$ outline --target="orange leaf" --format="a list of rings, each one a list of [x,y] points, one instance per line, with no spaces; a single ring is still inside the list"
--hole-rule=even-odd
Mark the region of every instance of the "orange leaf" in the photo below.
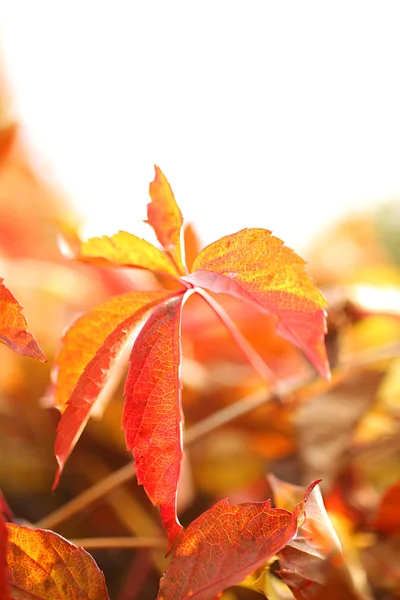
[[[154,230],[159,241],[172,260],[180,274],[184,274],[186,270],[183,262],[181,250],[183,221],[181,212],[177,204],[170,186],[166,178],[159,167],[155,166],[155,177],[149,188],[151,201],[148,205],[148,222]]]
[[[305,262],[280,240],[272,235],[270,231],[262,229],[245,229],[229,236],[226,236],[204,248],[193,263],[193,273],[181,279],[195,285],[205,287],[214,292],[227,294],[248,301],[277,316],[279,320],[277,332],[299,347],[314,366],[325,377],[329,377],[329,368],[324,341],[326,326],[324,307],[328,304],[305,271]]]
[[[0,277],[0,341],[2,342],[16,353],[21,355],[30,356],[38,359],[43,362],[46,362],[46,358],[36,341],[33,335],[27,331],[27,321],[22,312],[22,307],[7,287],[3,283],[3,279]]]
[[[65,409],[66,405],[81,376],[84,369],[93,358],[113,330],[132,314],[147,304],[157,300],[160,301],[168,297],[168,292],[134,292],[117,296],[93,308],[74,322],[63,337],[63,347],[56,361],[57,379],[54,397],[54,404],[62,413]]]
[[[84,549],[78,548],[54,532],[40,529],[36,530],[8,523],[6,527],[8,532],[7,559],[11,590],[31,594],[33,598],[72,600],[105,600],[109,599],[103,574],[98,568],[94,560]]]
[[[281,578],[290,588],[297,600],[306,600],[316,597],[321,591],[326,582],[326,569],[328,564],[335,569],[346,570],[340,541],[325,508],[320,488],[317,484],[309,495],[304,520],[299,528],[297,535],[279,554],[280,567],[279,574]],[[272,475],[268,478],[272,488],[276,505],[291,510],[303,495],[305,491],[302,487],[285,482]]]
[[[7,529],[0,511],[0,598],[3,600],[10,600],[9,588],[7,580],[7,564],[6,557],[7,535]]]
[[[158,600],[213,600],[218,593],[242,581],[246,576],[266,562],[284,547],[296,535],[298,520],[302,513],[304,503],[315,484],[311,484],[306,493],[303,502],[299,503],[293,513],[284,509],[272,508],[270,500],[260,503],[248,503],[230,506],[227,500],[221,500],[190,524],[180,537],[173,557],[161,581]]]
[[[182,528],[177,518],[176,509],[176,496],[182,458],[182,418],[180,402],[181,392],[179,373],[181,358],[181,342],[180,338],[181,312],[184,301],[190,292],[168,300],[154,310],[135,341],[130,358],[130,366],[125,386],[125,404],[123,413],[122,426],[125,430],[127,447],[132,451],[135,458],[138,482],[143,485],[146,492],[153,504],[160,507],[160,514],[168,535],[170,549]]]
[[[147,241],[134,235],[124,231],[120,231],[111,237],[106,236],[90,238],[88,241],[82,243],[81,249],[78,258],[83,261],[102,266],[123,267],[139,268],[154,271],[174,277],[178,277],[180,273],[178,271],[167,255]]]
[[[119,308],[118,316],[121,320],[121,314],[127,307],[130,313],[128,317],[121,322],[112,322],[114,329],[106,338],[93,357],[85,367],[67,403],[58,425],[55,447],[55,453],[58,464],[58,469],[53,487],[53,491],[57,485],[62,471],[68,458],[86,425],[95,402],[99,399],[100,395],[106,393],[106,385],[112,374],[112,368],[119,359],[133,331],[142,320],[148,311],[157,304],[160,300],[165,298],[165,293],[153,292],[135,292],[118,298],[118,303],[108,302],[108,309]],[[103,317],[109,314],[102,312]]]

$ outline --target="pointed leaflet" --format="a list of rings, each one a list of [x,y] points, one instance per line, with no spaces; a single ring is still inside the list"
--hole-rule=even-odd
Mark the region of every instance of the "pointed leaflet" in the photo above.
[[[124,231],[120,231],[111,237],[106,236],[90,238],[88,241],[82,243],[81,249],[78,258],[85,262],[93,263],[99,265],[106,266],[140,268],[157,272],[175,277],[179,277],[179,273],[176,268],[167,255],[147,241],[134,235]]]
[[[288,585],[298,600],[306,600],[316,597],[322,590],[326,581],[327,571],[330,564],[343,576],[347,575],[340,541],[325,508],[320,488],[316,486],[312,491],[307,502],[305,519],[298,531],[296,538],[289,543],[279,554],[280,567],[279,574],[284,582]],[[268,479],[273,490],[276,505],[291,510],[304,493],[304,489],[300,487],[280,480],[271,474]]]
[[[31,594],[34,598],[69,600],[109,600],[103,573],[99,570],[93,558],[83,549],[75,546],[54,532],[45,530],[35,530],[13,524],[6,524],[8,534],[7,557],[10,589]]]
[[[176,498],[182,458],[182,435],[181,428],[182,418],[180,402],[181,391],[179,377],[181,354],[180,328],[182,304],[191,292],[189,290],[185,295],[168,300],[154,310],[135,341],[130,358],[130,367],[125,386],[126,397],[123,414],[122,425],[125,430],[127,447],[132,450],[135,460],[138,483],[143,485],[147,494],[154,505],[160,507],[160,514],[168,535],[170,548],[182,529],[176,514]]]
[[[3,279],[0,277],[0,341],[6,345],[17,354],[33,357],[38,359],[43,362],[46,362],[46,357],[38,345],[33,335],[27,331],[27,321],[22,312],[22,307],[7,287],[3,283]]]
[[[250,573],[262,565],[284,547],[296,534],[299,519],[302,514],[305,502],[314,485],[310,484],[303,501],[299,503],[293,513],[283,509],[272,508],[269,500],[262,503],[248,503],[230,506],[227,500],[221,500],[189,525],[180,537],[171,562],[161,580],[158,600],[213,600],[218,593],[240,582]]]
[[[63,347],[56,361],[57,378],[54,396],[54,404],[62,413],[65,409],[66,405],[85,367],[93,358],[106,339],[119,324],[145,305],[156,300],[161,301],[172,294],[165,292],[133,292],[127,294],[116,296],[93,308],[76,320],[66,332],[62,339]]]
[[[167,294],[160,292],[134,292],[120,297],[114,298],[93,310],[79,319],[68,332],[69,339],[81,339],[81,348],[69,344],[68,352],[79,352],[78,356],[73,364],[85,365],[67,403],[64,407],[57,431],[57,436],[55,444],[55,454],[59,466],[53,488],[57,485],[66,461],[77,442],[89,418],[93,405],[98,399],[112,373],[112,368],[121,355],[127,342],[135,327],[140,323],[147,312],[159,302],[165,298]],[[92,323],[93,329],[102,327],[102,320],[107,320],[100,335],[98,330],[91,341],[83,335],[92,331],[88,328]],[[111,332],[98,347],[99,338],[111,328]],[[97,322],[92,321],[94,316],[98,318]],[[86,360],[90,355],[90,360],[85,366]],[[82,336],[77,338],[77,332]]]
[[[9,588],[7,581],[7,563],[6,558],[7,536],[7,531],[5,523],[2,515],[0,511],[0,598],[3,600],[10,600]]]
[[[159,241],[176,266],[180,274],[184,274],[186,270],[183,263],[181,246],[183,221],[181,212],[177,204],[170,186],[166,178],[159,167],[155,166],[155,177],[149,188],[151,201],[148,205],[148,222],[154,230]]]
[[[278,332],[301,349],[320,374],[329,377],[329,369],[324,342],[324,335],[326,327],[324,308],[327,304],[324,298],[305,271],[305,262],[266,229],[244,229],[234,234],[224,237],[203,249],[193,263],[193,272],[182,279],[193,284],[207,288],[214,292],[225,293],[250,302],[277,316],[279,320]]]

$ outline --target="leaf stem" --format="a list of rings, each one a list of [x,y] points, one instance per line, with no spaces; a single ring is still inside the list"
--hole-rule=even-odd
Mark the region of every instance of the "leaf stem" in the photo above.
[[[146,548],[157,549],[159,548],[165,550],[166,541],[165,538],[159,537],[106,537],[102,538],[94,537],[92,538],[85,538],[68,540],[75,545],[88,549],[127,549]]]
[[[287,382],[278,382],[275,391],[269,393],[264,390],[260,390],[222,409],[192,426],[186,432],[184,446],[190,445],[205,435],[243,415],[248,413],[276,397],[283,401],[287,401],[294,396],[299,401],[312,398],[336,387],[358,373],[381,361],[392,359],[400,355],[400,341],[360,352],[333,370],[331,380],[316,378]],[[131,479],[135,475],[134,463],[130,462],[99,481],[72,500],[37,522],[34,527],[52,529],[89,505],[109,493],[115,488]]]
[[[276,379],[275,375],[262,358],[241,332],[237,326],[222,306],[207,292],[201,288],[196,287],[195,290],[208,304],[214,311],[221,321],[226,327],[244,355],[255,371],[258,373],[262,380],[275,383]]]

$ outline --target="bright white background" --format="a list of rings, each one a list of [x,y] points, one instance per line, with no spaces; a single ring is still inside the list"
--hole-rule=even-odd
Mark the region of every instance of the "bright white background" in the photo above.
[[[168,177],[185,217],[195,222],[205,243],[246,226],[259,226],[271,229],[291,246],[300,250],[317,230],[348,208],[365,209],[378,201],[400,197],[400,2],[243,1],[186,1],[3,0],[0,10],[0,34],[3,54],[19,114],[51,177],[56,178],[79,210],[90,234],[113,233],[120,228],[143,234],[148,184],[153,177],[153,163],[158,163]]]

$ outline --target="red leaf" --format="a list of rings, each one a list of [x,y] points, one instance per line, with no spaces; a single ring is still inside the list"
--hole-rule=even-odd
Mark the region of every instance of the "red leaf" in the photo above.
[[[227,294],[248,301],[277,316],[279,320],[278,331],[281,335],[298,346],[318,371],[325,377],[329,377],[329,368],[324,341],[326,326],[325,314],[323,309],[327,304],[324,298],[305,271],[305,262],[266,229],[244,229],[232,235],[224,237],[203,249],[193,263],[193,273],[182,278],[192,284],[207,288],[214,292]]]
[[[83,549],[77,547],[52,531],[42,530],[35,530],[9,523],[6,525],[8,534],[7,557],[10,587],[21,592],[25,592],[36,598],[44,599],[81,600],[108,600],[108,595],[103,574],[98,568],[93,558]]]
[[[182,434],[181,430],[182,418],[180,402],[181,392],[179,377],[179,371],[181,359],[181,344],[180,333],[182,305],[191,292],[168,300],[154,310],[135,341],[130,358],[130,367],[125,386],[126,399],[123,414],[122,425],[126,432],[127,447],[132,451],[135,458],[138,482],[143,485],[147,494],[154,505],[160,507],[160,514],[168,535],[170,549],[182,528],[177,518],[176,509],[176,498],[182,458]]]
[[[22,307],[7,287],[3,283],[3,279],[0,277],[0,341],[2,342],[17,354],[33,357],[38,359],[43,362],[47,360],[32,334],[27,331],[27,321],[22,312]]]
[[[173,277],[178,277],[180,273],[167,255],[147,241],[123,230],[111,237],[105,236],[91,238],[82,244],[80,253],[78,257],[82,261],[103,266],[123,267],[140,268],[169,275]]]
[[[85,367],[93,358],[106,339],[118,325],[143,306],[158,299],[160,301],[168,297],[168,292],[134,292],[117,296],[93,308],[76,320],[65,334],[62,341],[63,347],[56,361],[57,379],[54,395],[54,404],[62,413],[65,409],[66,405],[80,378]]]
[[[148,205],[148,222],[154,230],[159,241],[172,260],[180,274],[187,272],[184,265],[181,252],[182,238],[182,227],[183,221],[181,212],[177,204],[170,186],[166,178],[159,167],[155,166],[155,177],[153,181],[150,185],[150,193],[151,201]]]
[[[230,506],[227,500],[221,500],[189,525],[180,537],[173,557],[161,581],[158,600],[212,600],[219,592],[238,583],[254,570],[261,566],[277,553],[295,536],[299,518],[302,514],[304,502],[300,502],[293,513],[283,509],[272,508],[269,500],[262,503],[248,503]],[[305,501],[313,487],[313,483],[306,492]]]
[[[1,512],[0,515],[0,598],[3,600],[10,600],[9,587],[7,581],[7,564],[6,557],[7,535],[7,530]]]
[[[66,335],[66,344],[62,360],[64,365],[63,376],[66,377],[69,358],[72,362],[70,371],[70,386],[74,385],[71,375],[81,371],[83,364],[85,367],[79,378],[65,407],[58,426],[55,448],[55,453],[59,467],[55,479],[53,490],[56,486],[67,459],[77,442],[89,418],[94,404],[105,391],[105,385],[109,381],[113,367],[120,357],[134,329],[142,320],[146,313],[166,296],[166,292],[134,292],[113,299],[97,307],[76,321]],[[89,337],[92,331],[97,333],[91,338]],[[102,340],[110,329],[113,330]]]
[[[278,573],[283,581],[289,586],[296,599],[301,600],[308,600],[318,596],[326,585],[328,570],[332,569],[337,571],[336,575],[350,580],[344,561],[341,544],[325,508],[320,488],[316,486],[311,492],[307,502],[304,521],[299,528],[297,535],[279,554],[280,569]],[[292,509],[304,493],[304,489],[300,487],[280,480],[270,474],[268,479],[273,490],[276,506]]]

